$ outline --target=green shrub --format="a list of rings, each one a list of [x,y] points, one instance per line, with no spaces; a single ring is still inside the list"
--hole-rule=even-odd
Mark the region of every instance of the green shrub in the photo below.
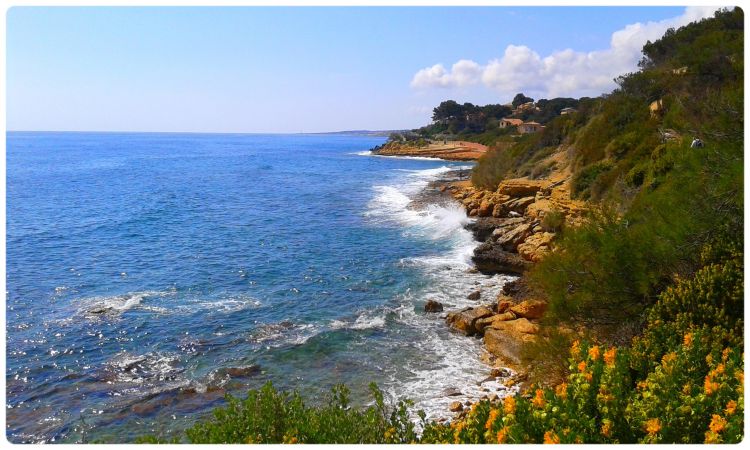
[[[602,161],[586,167],[578,172],[574,177],[572,186],[573,190],[573,195],[580,198],[586,198],[590,197],[590,187],[598,177],[612,169],[612,164],[607,161]]]
[[[553,209],[547,212],[544,216],[541,221],[541,225],[544,230],[550,232],[556,232],[561,231],[565,223],[565,215],[558,210]]]

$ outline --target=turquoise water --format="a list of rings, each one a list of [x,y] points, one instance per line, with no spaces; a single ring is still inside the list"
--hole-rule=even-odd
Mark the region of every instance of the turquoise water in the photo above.
[[[13,442],[72,442],[98,439],[120,443],[149,432],[166,433],[186,426],[221,403],[225,393],[238,394],[271,380],[277,386],[317,394],[337,383],[349,384],[357,402],[366,402],[367,383],[374,380],[392,397],[410,397],[432,417],[447,416],[445,389],[459,386],[468,398],[482,393],[474,386],[488,371],[479,359],[479,342],[449,333],[439,316],[422,313],[423,303],[431,297],[445,303],[448,310],[470,304],[464,296],[481,284],[490,295],[503,280],[470,273],[469,257],[476,243],[463,227],[469,220],[457,205],[409,206],[429,182],[462,165],[443,161],[372,157],[366,150],[384,141],[380,138],[331,135],[241,135],[73,133],[16,133],[7,134],[7,437]]]

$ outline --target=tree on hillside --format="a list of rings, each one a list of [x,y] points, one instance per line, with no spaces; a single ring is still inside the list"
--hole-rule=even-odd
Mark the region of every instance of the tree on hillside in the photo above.
[[[522,93],[519,93],[513,98],[512,105],[515,108],[522,104],[530,102],[533,102],[534,100],[533,98],[527,97]]]
[[[453,119],[462,116],[464,111],[464,107],[453,100],[442,101],[438,106],[433,109],[433,113],[432,120],[436,122]]]

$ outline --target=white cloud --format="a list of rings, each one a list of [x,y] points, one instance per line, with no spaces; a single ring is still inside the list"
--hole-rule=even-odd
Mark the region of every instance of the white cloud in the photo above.
[[[437,64],[431,67],[423,69],[417,72],[412,79],[411,86],[416,88],[439,87],[461,87],[474,84],[478,81],[482,72],[481,66],[474,61],[466,60],[460,60],[452,65],[451,72],[447,72],[445,68],[442,64]]]
[[[471,60],[463,59],[454,64],[449,72],[441,63],[418,71],[410,83],[415,89],[463,87],[481,83],[508,98],[518,92],[538,97],[579,96],[595,96],[612,90],[615,86],[613,79],[618,76],[636,70],[643,45],[649,40],[653,41],[661,37],[668,28],[676,28],[713,15],[718,7],[687,7],[682,15],[656,22],[630,24],[612,34],[609,48],[590,52],[580,52],[569,49],[558,51],[543,57],[525,45],[508,45],[501,57],[492,60],[483,66]]]

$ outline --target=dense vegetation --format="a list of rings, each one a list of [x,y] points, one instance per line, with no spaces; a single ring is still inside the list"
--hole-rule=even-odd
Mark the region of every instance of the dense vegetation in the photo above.
[[[482,143],[488,145],[495,144],[499,141],[512,142],[511,134],[515,132],[512,128],[500,128],[500,119],[508,117],[517,118],[526,121],[535,121],[542,124],[546,124],[559,115],[562,110],[567,107],[578,107],[579,100],[568,98],[541,99],[535,102],[536,107],[514,114],[514,108],[523,103],[531,102],[535,100],[519,92],[510,105],[491,104],[480,106],[469,103],[460,104],[452,100],[444,101],[433,110],[432,124],[412,131],[411,139],[439,139],[444,138],[457,139]]]
[[[577,102],[578,113],[553,118],[542,133],[495,141],[497,147],[481,159],[474,172],[474,183],[493,189],[504,176],[544,176],[539,162],[562,145],[573,160],[574,194],[596,205],[582,227],[566,228],[559,217],[544,226],[563,229],[555,251],[534,267],[529,277],[533,288],[550,302],[546,337],[535,351],[536,357],[562,365],[523,395],[505,398],[501,403],[479,402],[463,417],[447,425],[423,421],[419,437],[410,421],[408,401],[388,407],[374,388],[374,405],[362,410],[349,408],[345,390],[337,388],[325,406],[307,407],[297,393],[278,393],[270,387],[251,392],[245,400],[232,399],[211,418],[188,430],[184,438],[194,442],[510,443],[533,442],[560,443],[734,443],[743,439],[744,413],[743,116],[743,12],[738,8],[717,12],[716,17],[667,32],[661,40],[644,45],[641,71],[618,78],[619,88],[609,96]],[[486,114],[487,122],[508,111],[445,102],[435,110],[436,122],[421,135],[470,128],[471,114]],[[693,135],[705,141],[705,148],[689,148]],[[663,107],[651,115],[648,104],[661,99]]]

